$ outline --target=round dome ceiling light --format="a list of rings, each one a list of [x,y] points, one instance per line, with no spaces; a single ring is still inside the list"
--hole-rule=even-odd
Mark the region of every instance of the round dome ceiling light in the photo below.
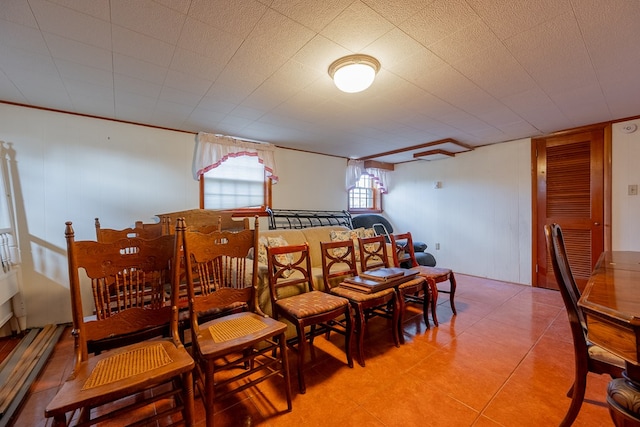
[[[356,93],[364,90],[371,86],[380,67],[380,62],[376,59],[368,55],[360,54],[355,54],[340,58],[332,63],[329,67],[328,71],[338,89],[347,93]]]

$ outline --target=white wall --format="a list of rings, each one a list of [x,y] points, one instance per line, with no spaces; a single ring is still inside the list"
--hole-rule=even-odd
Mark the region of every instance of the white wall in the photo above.
[[[23,265],[24,293],[28,327],[71,321],[70,310],[64,221],[72,221],[77,240],[95,238],[94,218],[99,216],[102,226],[110,228],[125,228],[140,220],[151,222],[157,220],[155,214],[199,207],[198,184],[191,175],[195,135],[21,107],[0,104],[0,143],[11,144],[15,152],[16,173],[14,179],[19,240]],[[311,209],[346,209],[346,197],[336,194],[343,186],[346,159],[278,149],[275,155],[281,182],[274,187],[273,202],[277,208]]]
[[[428,243],[428,249],[436,258],[438,265],[445,266],[461,273],[524,284],[531,284],[531,181],[530,138],[511,142],[482,147],[449,159],[414,162],[398,165],[392,174],[389,194],[384,197],[385,215],[391,220],[396,232],[411,231],[413,238]],[[435,189],[434,184],[437,180],[443,184],[441,188]],[[440,249],[436,250],[436,243],[440,243]]]
[[[614,124],[612,128],[612,170],[612,196],[613,200],[612,211],[612,250],[640,250],[640,195],[628,195],[628,185],[634,184],[640,186],[640,119]],[[636,125],[636,130],[631,133],[624,132],[625,127]]]

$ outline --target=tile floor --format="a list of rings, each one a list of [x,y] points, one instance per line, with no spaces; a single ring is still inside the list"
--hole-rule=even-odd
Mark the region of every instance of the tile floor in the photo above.
[[[318,337],[306,371],[307,394],[298,394],[295,370],[296,355],[290,354],[293,393],[293,412],[285,413],[286,403],[278,381],[268,381],[216,405],[216,426],[404,426],[473,426],[480,427],[503,426],[557,426],[571,401],[565,396],[573,380],[573,353],[568,321],[558,292],[457,274],[458,290],[456,297],[458,316],[452,316],[446,294],[441,294],[438,309],[440,327],[426,330],[419,310],[410,307],[404,327],[406,343],[399,348],[394,347],[385,319],[375,318],[370,321],[366,343],[366,367],[348,368],[342,347],[343,337],[334,334],[329,341]],[[73,343],[65,331],[38,381],[33,386],[13,425],[18,426],[49,426],[52,421],[43,419],[43,409],[71,369]],[[590,374],[585,402],[574,426],[612,426],[605,401],[608,377]],[[204,426],[204,410],[200,399],[196,399],[197,426]]]

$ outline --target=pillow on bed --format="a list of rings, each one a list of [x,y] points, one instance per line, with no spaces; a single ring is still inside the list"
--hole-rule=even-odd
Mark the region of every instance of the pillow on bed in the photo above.
[[[289,245],[287,241],[281,236],[275,237],[268,237],[267,242],[269,247],[281,247]],[[293,262],[293,254],[283,254],[281,255],[277,255],[276,258],[279,263],[285,264],[289,264]],[[282,275],[282,277],[287,278],[293,273],[293,270],[285,270]],[[265,250],[265,258],[267,258],[266,255],[266,247]]]
[[[330,232],[330,237],[331,241],[346,241],[350,239],[354,241],[354,248],[356,260],[358,263],[360,260],[360,255],[358,238],[366,238],[375,236],[375,232],[372,228],[366,229],[363,227],[357,229],[351,230],[335,230]],[[346,252],[346,248],[339,248],[333,250],[335,256],[339,257],[343,256]]]

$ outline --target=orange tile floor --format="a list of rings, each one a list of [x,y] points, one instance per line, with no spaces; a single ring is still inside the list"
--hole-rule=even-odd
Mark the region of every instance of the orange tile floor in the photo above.
[[[367,367],[348,368],[342,346],[343,338],[335,334],[328,340],[318,336],[306,367],[307,392],[303,395],[297,392],[296,353],[290,353],[294,410],[286,414],[286,401],[277,380],[270,380],[215,405],[216,426],[341,426],[481,426],[557,426],[571,402],[566,394],[573,381],[573,351],[568,321],[558,292],[457,274],[458,290],[455,298],[458,315],[452,317],[447,294],[440,294],[438,310],[439,326],[426,330],[418,308],[409,308],[404,327],[406,343],[397,349],[393,344],[385,318],[375,318],[369,321],[365,346]],[[19,426],[49,426],[52,421],[44,419],[44,408],[72,367],[72,340],[66,330],[37,382],[32,387],[12,425]],[[605,400],[608,377],[589,374],[586,399],[574,426],[612,426]],[[196,398],[197,426],[204,426],[204,408],[200,399]]]

